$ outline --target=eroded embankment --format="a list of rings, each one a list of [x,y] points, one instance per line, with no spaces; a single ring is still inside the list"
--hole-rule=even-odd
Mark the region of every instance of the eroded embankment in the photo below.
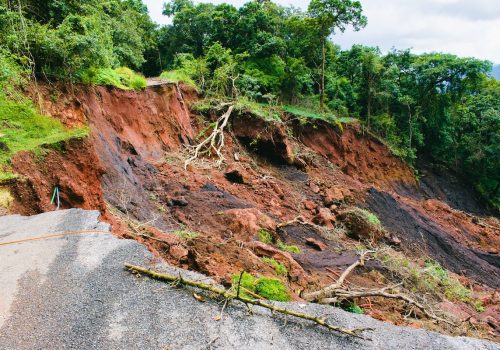
[[[101,87],[59,92],[58,98],[49,98],[56,92],[43,90],[46,111],[70,126],[88,124],[92,133],[88,140],[67,142],[56,150],[48,150],[42,160],[29,153],[19,154],[14,160],[14,167],[25,179],[10,185],[16,198],[13,210],[28,214],[54,209],[50,202],[51,191],[56,184],[61,188],[62,208],[77,207],[102,210],[113,223],[116,234],[133,236],[173,264],[205,273],[229,284],[232,275],[243,270],[269,276],[276,276],[275,268],[261,258],[273,259],[284,266],[287,272],[283,277],[297,299],[301,290],[309,290],[330,283],[350,264],[356,260],[355,250],[359,240],[369,239],[372,245],[389,244],[418,259],[424,254],[442,264],[454,272],[491,287],[498,287],[498,233],[495,222],[468,216],[446,206],[433,197],[432,189],[421,190],[410,168],[393,156],[381,142],[367,134],[356,124],[344,125],[343,132],[324,122],[299,123],[291,119],[284,122],[268,122],[244,112],[234,116],[224,151],[227,162],[223,169],[216,169],[208,159],[196,161],[185,170],[183,165],[187,155],[184,145],[196,142],[196,135],[211,122],[205,118],[192,115],[186,106],[197,97],[191,89],[168,84],[151,87],[142,92],[133,92]],[[378,232],[375,237],[345,231],[345,213],[355,205],[367,207],[378,214],[389,233]],[[351,283],[374,288],[386,285],[390,276],[382,265],[374,261],[349,279]],[[370,309],[371,315],[397,323],[407,324],[404,313],[409,311],[396,302],[377,302],[378,313]],[[283,251],[283,245],[296,245],[300,253]],[[261,242],[262,229],[271,235],[268,244]],[[304,225],[294,220],[298,217],[317,226]],[[480,318],[469,306],[466,311]]]

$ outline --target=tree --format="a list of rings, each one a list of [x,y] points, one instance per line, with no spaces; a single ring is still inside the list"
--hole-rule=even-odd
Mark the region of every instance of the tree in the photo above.
[[[329,35],[334,33],[336,29],[342,32],[344,32],[349,24],[357,31],[367,25],[367,18],[362,13],[362,7],[360,1],[344,0],[312,0],[308,8],[308,14],[313,21],[318,30],[321,41],[322,61],[321,67],[320,90],[320,108],[324,109],[326,52],[325,48],[327,39]]]

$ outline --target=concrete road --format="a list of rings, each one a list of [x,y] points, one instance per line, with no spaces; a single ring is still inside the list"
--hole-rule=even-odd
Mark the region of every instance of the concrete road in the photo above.
[[[220,313],[221,305],[212,301],[201,303],[195,300],[189,290],[174,288],[167,284],[145,278],[133,276],[122,267],[126,262],[171,272],[175,269],[158,261],[142,246],[134,241],[118,239],[107,233],[89,233],[6,245],[2,243],[59,232],[89,230],[108,231],[108,225],[99,223],[97,212],[72,209],[53,212],[31,217],[12,216],[0,217],[0,349],[172,349],[316,349],[500,349],[498,344],[467,338],[453,338],[426,331],[393,326],[362,315],[357,315],[327,306],[298,304],[287,304],[287,307],[309,313],[327,316],[330,322],[346,327],[373,327],[371,342],[338,335],[305,322],[270,314],[267,310],[254,309],[254,316],[247,315],[245,307],[230,305],[225,311],[222,321],[215,321],[214,317]],[[209,281],[207,277],[191,272],[182,271],[183,276]]]

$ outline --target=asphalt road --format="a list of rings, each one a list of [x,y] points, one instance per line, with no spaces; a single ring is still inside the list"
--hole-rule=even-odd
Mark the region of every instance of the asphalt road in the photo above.
[[[146,278],[133,276],[122,267],[125,262],[172,272],[172,268],[155,259],[144,247],[134,241],[119,239],[107,233],[88,233],[7,245],[1,243],[67,231],[94,230],[109,230],[108,225],[99,223],[97,212],[72,209],[48,213],[28,218],[19,216],[0,217],[0,349],[159,349],[281,349],[492,349],[500,349],[498,344],[467,338],[453,338],[426,331],[398,327],[378,321],[364,315],[357,315],[327,306],[289,303],[285,306],[304,312],[326,316],[328,321],[346,327],[373,327],[372,341],[361,340],[335,334],[304,321],[273,315],[266,310],[254,308],[254,315],[247,315],[246,308],[237,304],[226,307],[222,321],[214,321],[222,306],[212,301],[202,303],[195,300],[190,291]],[[191,272],[182,271],[183,276],[208,281],[207,277]]]

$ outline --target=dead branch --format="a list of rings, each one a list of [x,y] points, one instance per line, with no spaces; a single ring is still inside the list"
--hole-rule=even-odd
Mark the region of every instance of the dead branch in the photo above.
[[[378,289],[365,289],[361,288],[357,289],[348,289],[342,288],[346,278],[350,275],[355,268],[359,266],[363,266],[368,255],[375,252],[373,251],[366,251],[361,253],[359,259],[348,267],[340,276],[336,282],[318,291],[305,294],[302,296],[306,301],[317,302],[323,304],[334,304],[343,299],[350,299],[366,297],[381,297],[401,300],[420,309],[426,316],[437,321],[446,323],[454,326],[455,324],[445,319],[438,317],[431,312],[422,304],[402,293],[389,293],[388,291],[392,290],[400,286],[402,284],[393,285]]]
[[[365,260],[367,256],[374,251],[366,251],[361,253],[359,259],[354,263],[347,268],[340,276],[338,280],[334,283],[318,291],[305,294],[303,298],[308,301],[318,301],[327,298],[329,298],[335,295],[337,290],[342,286],[345,280],[356,267],[360,266],[364,266]]]
[[[220,167],[225,160],[225,156],[221,153],[225,143],[224,136],[224,129],[227,125],[232,112],[234,108],[234,105],[230,105],[228,109],[216,122],[212,132],[206,139],[193,148],[192,152],[192,156],[186,160],[184,164],[184,168],[187,169],[188,165],[190,164],[199,157],[205,154],[211,154],[212,150],[217,155],[218,159],[216,163],[217,167]]]
[[[361,336],[361,333],[365,331],[372,330],[371,328],[366,328],[348,329],[327,323],[323,318],[294,311],[285,309],[259,299],[251,299],[241,295],[234,294],[234,291],[207,284],[200,282],[184,279],[181,275],[176,276],[160,273],[138,266],[125,263],[125,267],[132,272],[146,275],[151,278],[168,282],[174,282],[178,284],[197,288],[208,291],[228,299],[232,299],[237,300],[247,305],[249,304],[259,306],[271,310],[271,311],[304,319],[309,320],[330,330],[361,339],[371,340]]]

